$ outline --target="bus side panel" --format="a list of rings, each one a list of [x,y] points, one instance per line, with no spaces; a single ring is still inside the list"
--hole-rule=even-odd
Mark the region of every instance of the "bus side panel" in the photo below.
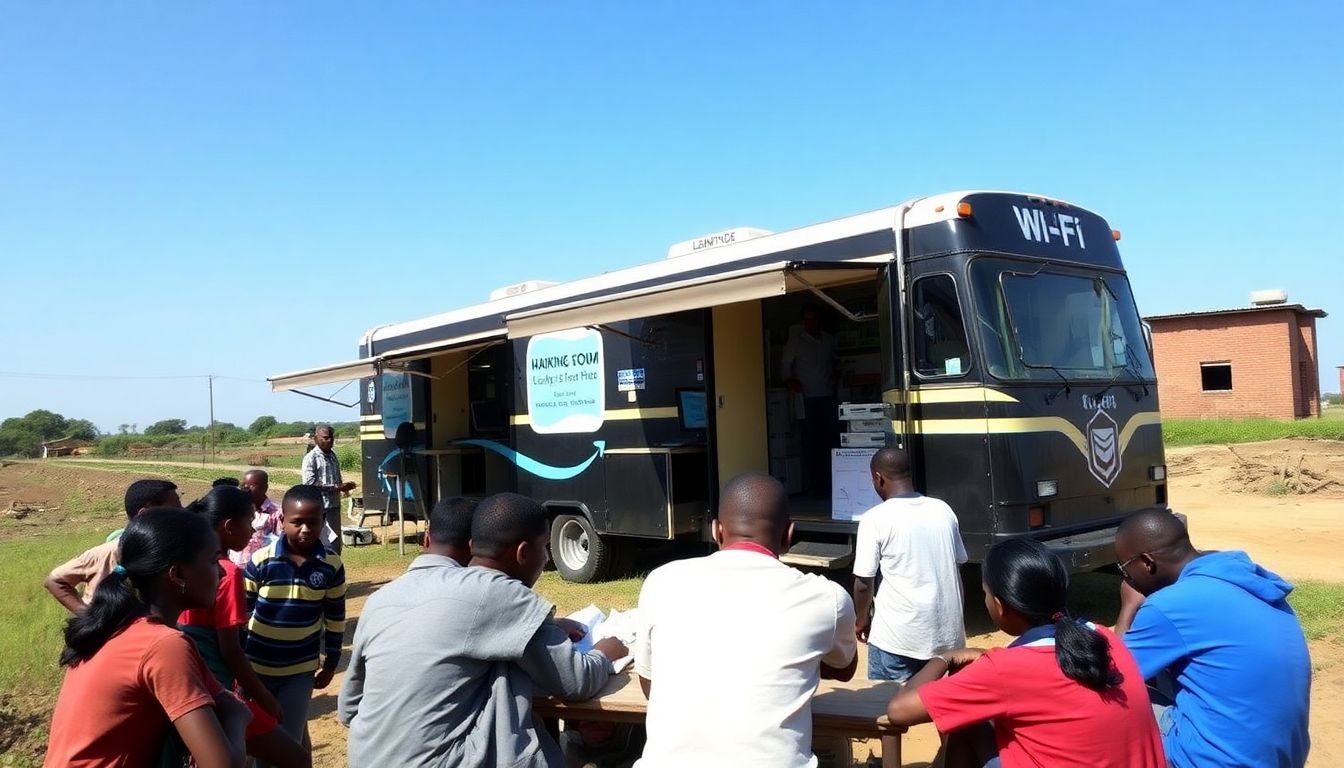
[[[925,494],[946,502],[956,513],[964,545],[971,561],[980,562],[991,543],[995,519],[989,474],[990,468],[985,434],[916,434],[911,442],[914,458],[916,488]]]
[[[555,506],[583,505],[599,533],[660,538],[669,537],[668,500],[671,493],[666,456],[637,452],[666,445],[703,442],[704,431],[689,433],[682,430],[677,412],[677,388],[704,388],[705,348],[704,312],[696,311],[603,325],[604,422],[600,428],[593,433],[537,434],[521,418],[513,429],[514,446],[518,454],[518,492]],[[519,417],[528,414],[527,338],[513,341],[515,377],[514,411]],[[644,370],[642,389],[622,392],[618,386],[618,370]],[[703,478],[703,474],[682,473],[689,477]]]

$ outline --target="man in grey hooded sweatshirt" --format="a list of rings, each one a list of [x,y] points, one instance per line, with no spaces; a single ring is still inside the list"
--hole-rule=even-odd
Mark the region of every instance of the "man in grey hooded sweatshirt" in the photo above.
[[[548,523],[544,510],[532,500],[516,494],[498,494],[479,503],[471,522],[472,560],[467,568],[432,550],[414,560],[407,573],[378,590],[367,602],[354,635],[352,657],[338,701],[339,720],[349,727],[349,764],[352,768],[406,766],[514,766],[521,768],[565,765],[560,746],[532,718],[531,699],[539,693],[580,701],[599,693],[611,674],[613,661],[629,653],[614,637],[597,642],[589,653],[580,653],[573,647],[574,625],[554,620],[554,606],[531,590],[547,562]]]
[[[1149,510],[1128,518],[1117,531],[1116,552],[1124,579],[1116,628],[1147,680],[1161,676],[1174,687],[1174,699],[1165,708],[1153,697],[1168,763],[1177,768],[1217,768],[1239,766],[1301,767],[1309,750],[1308,721],[1311,669],[1307,646],[1300,624],[1286,599],[1293,585],[1252,562],[1244,551],[1202,552],[1193,547],[1184,524],[1167,510]]]

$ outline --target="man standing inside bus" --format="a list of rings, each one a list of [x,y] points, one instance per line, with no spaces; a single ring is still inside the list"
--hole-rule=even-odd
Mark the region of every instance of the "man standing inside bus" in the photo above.
[[[782,356],[781,375],[789,391],[803,396],[803,458],[805,466],[805,487],[810,496],[825,498],[830,497],[831,471],[830,452],[835,442],[837,414],[836,390],[838,359],[835,338],[823,329],[821,315],[817,306],[808,303],[801,311],[801,327],[792,328]]]

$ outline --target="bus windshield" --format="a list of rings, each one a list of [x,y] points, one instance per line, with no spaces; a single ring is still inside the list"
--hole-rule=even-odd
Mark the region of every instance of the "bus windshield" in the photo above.
[[[992,375],[1005,380],[1093,380],[1152,381],[1155,374],[1128,282],[1123,275],[994,259],[977,259],[971,268],[977,301],[976,313],[987,365]]]

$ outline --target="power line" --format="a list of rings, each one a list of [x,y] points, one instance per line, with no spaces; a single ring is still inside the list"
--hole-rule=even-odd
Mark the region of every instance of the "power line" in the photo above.
[[[268,383],[264,380],[241,377],[205,374],[193,375],[127,375],[59,373],[35,372],[0,371],[0,377],[17,378],[92,380],[205,380],[209,379],[237,381],[251,383]]]

